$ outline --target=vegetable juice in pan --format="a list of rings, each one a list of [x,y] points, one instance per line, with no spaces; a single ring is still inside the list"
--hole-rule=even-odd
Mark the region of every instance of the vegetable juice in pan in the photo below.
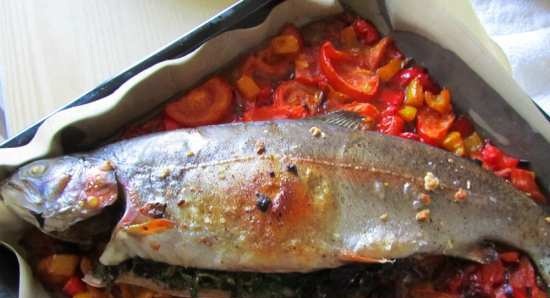
[[[550,220],[539,205],[547,201],[526,165],[482,138],[467,118],[453,111],[451,90],[439,86],[426,70],[400,52],[389,37],[382,37],[370,22],[345,13],[298,29],[290,24],[227,72],[214,75],[166,105],[162,112],[143,124],[130,126],[123,134],[124,138],[143,136],[111,145],[92,153],[29,164],[4,187],[3,196],[21,192],[46,196],[48,204],[35,201],[14,204],[19,212],[45,232],[79,244],[62,243],[35,231],[24,243],[34,257],[36,273],[48,287],[70,297],[522,297],[546,297],[544,279],[537,276],[535,268],[548,277],[548,234]],[[476,240],[495,240],[499,243],[465,247]],[[232,122],[237,124],[186,130],[194,127]],[[431,159],[445,164],[432,172]],[[387,244],[373,249],[370,239]],[[176,169],[178,161],[190,166]],[[175,131],[148,136],[150,132]],[[253,121],[275,121],[256,125]],[[177,189],[179,193],[165,193],[169,189]],[[401,235],[391,240],[387,235]]]

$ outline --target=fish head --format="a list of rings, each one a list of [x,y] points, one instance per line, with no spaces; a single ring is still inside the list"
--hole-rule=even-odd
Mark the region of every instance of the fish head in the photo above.
[[[20,168],[0,185],[0,196],[6,206],[18,216],[37,227],[46,233],[53,235],[60,235],[76,223],[90,218],[101,212],[104,208],[113,204],[118,196],[118,187],[115,175],[114,167],[107,162],[99,160],[92,160],[76,156],[66,156],[57,158],[35,161]]]

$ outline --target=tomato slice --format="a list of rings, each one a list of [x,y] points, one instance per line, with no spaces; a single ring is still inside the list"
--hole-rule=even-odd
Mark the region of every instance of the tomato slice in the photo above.
[[[417,115],[417,133],[422,137],[434,142],[439,143],[443,140],[447,133],[455,118],[454,114],[450,113],[445,114],[441,114],[438,112],[431,109],[426,108],[420,110]]]
[[[319,109],[322,98],[322,93],[319,89],[302,84],[294,79],[290,81],[286,81],[280,84],[275,91],[274,96],[274,105],[279,106],[289,105],[290,106],[301,106],[305,108],[309,114],[315,114]]]
[[[379,117],[380,113],[378,109],[373,105],[368,103],[352,103],[342,106],[343,110],[357,113],[359,115],[373,121],[377,119]]]
[[[345,72],[339,73],[332,63],[332,59],[338,60],[342,62],[349,62],[353,60],[353,56],[348,53],[338,51],[333,47],[332,43],[327,41],[322,45],[319,59],[320,69],[327,79],[329,84],[337,91],[341,92],[351,97],[356,100],[365,101],[372,99],[378,90],[379,84],[379,76],[365,69],[355,66],[347,65],[347,67],[340,67]]]
[[[179,99],[168,104],[165,108],[165,113],[180,124],[189,127],[216,123],[222,120],[230,111],[233,98],[233,93],[230,85],[222,78],[217,76],[210,79],[198,87],[190,91]]]
[[[243,121],[260,121],[276,119],[297,119],[306,117],[308,115],[308,111],[302,106],[294,106],[284,105],[282,106],[276,105],[272,106],[265,106],[251,109],[247,111],[243,114]]]

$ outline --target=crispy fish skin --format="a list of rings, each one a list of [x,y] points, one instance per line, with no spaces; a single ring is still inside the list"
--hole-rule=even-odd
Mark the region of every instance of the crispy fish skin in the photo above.
[[[125,197],[126,211],[116,227],[100,260],[104,264],[113,265],[135,256],[182,266],[234,271],[281,272],[302,272],[338,266],[347,262],[382,262],[421,253],[440,254],[480,260],[475,249],[484,241],[496,241],[521,249],[532,257],[546,281],[550,282],[550,226],[545,220],[545,210],[507,183],[473,163],[442,150],[419,143],[374,133],[348,129],[316,120],[228,124],[155,134],[113,144],[78,158],[91,161],[85,171],[98,167],[98,159],[113,166],[105,172],[114,174]],[[6,191],[10,186],[29,187],[21,173],[30,172],[34,164],[23,167],[2,189],[2,197],[15,195],[14,190]],[[73,211],[48,210],[51,222],[58,222]],[[19,213],[30,204],[27,196],[20,198],[25,204],[9,199],[10,206]],[[161,220],[165,224],[162,229],[150,230],[147,224]],[[60,167],[59,159],[46,161],[51,168]],[[68,202],[77,206],[81,196]],[[56,227],[43,218],[50,231]],[[103,185],[101,179],[92,183]],[[35,213],[41,209],[33,204]],[[112,200],[100,206],[112,204]]]

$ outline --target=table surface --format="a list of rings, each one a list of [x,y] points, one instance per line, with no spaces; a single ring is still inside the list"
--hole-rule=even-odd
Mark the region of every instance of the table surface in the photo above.
[[[15,1],[0,1],[0,77],[9,131],[12,135],[28,126],[54,110],[94,87],[99,83],[115,75],[156,50],[172,41],[232,4],[236,0],[164,0],[160,1],[148,0],[123,0],[111,1],[65,0],[44,1],[36,0],[19,0]]]

